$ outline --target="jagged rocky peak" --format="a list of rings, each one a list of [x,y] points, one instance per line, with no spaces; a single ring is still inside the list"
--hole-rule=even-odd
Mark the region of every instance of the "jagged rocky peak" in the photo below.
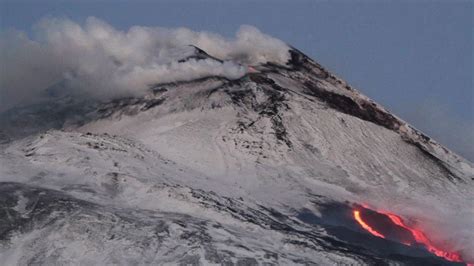
[[[203,50],[198,47],[194,45],[190,45],[190,47],[194,48],[194,54],[192,55],[190,55],[182,59],[178,60],[178,62],[184,62],[190,59],[200,60],[211,59],[222,63],[224,61],[210,55]]]

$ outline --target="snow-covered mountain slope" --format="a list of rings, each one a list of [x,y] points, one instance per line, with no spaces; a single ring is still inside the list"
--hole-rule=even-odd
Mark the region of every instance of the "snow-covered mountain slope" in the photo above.
[[[352,210],[358,206],[397,214],[426,233],[434,245],[460,254],[462,261],[473,261],[474,229],[472,202],[474,198],[474,169],[471,163],[453,153],[387,111],[295,49],[290,49],[291,58],[286,65],[270,63],[248,66],[247,74],[237,79],[215,76],[151,86],[148,94],[142,97],[117,99],[109,102],[85,102],[62,95],[34,107],[20,108],[4,113],[1,118],[3,135],[0,153],[0,245],[0,259],[8,264],[222,264],[230,265],[281,264],[449,264],[448,260],[432,254],[425,245],[405,245],[394,240],[375,237],[362,228],[352,216]],[[197,48],[195,54],[179,60],[213,60],[218,63],[225,63]]]

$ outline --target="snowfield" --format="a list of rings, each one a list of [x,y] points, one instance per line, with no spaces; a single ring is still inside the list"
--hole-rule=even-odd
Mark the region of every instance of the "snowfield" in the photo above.
[[[106,102],[75,102],[66,96],[57,96],[39,106],[18,108],[2,114],[0,161],[0,258],[4,265],[111,265],[223,265],[261,265],[450,264],[420,247],[412,247],[371,236],[356,224],[349,214],[354,203],[395,213],[423,229],[432,240],[460,253],[466,261],[474,261],[474,211],[472,207],[474,196],[474,169],[471,163],[448,150],[381,107],[295,49],[290,49],[291,58],[286,65],[269,63],[253,65],[251,72],[236,80],[215,76],[186,81],[154,85],[144,97],[118,99]],[[203,51],[195,50],[202,58]]]

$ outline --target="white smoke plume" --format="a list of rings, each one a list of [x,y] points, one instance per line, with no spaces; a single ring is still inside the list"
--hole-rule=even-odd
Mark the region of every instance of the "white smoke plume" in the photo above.
[[[31,39],[23,32],[13,30],[2,35],[0,39],[0,111],[17,104],[24,103],[36,98],[43,90],[60,82],[66,84],[73,92],[103,99],[144,93],[150,84],[188,80],[213,75],[222,76],[232,79],[239,78],[245,74],[249,65],[271,62],[285,64],[289,58],[288,46],[279,40],[264,34],[252,26],[241,26],[234,39],[228,39],[216,34],[205,32],[197,32],[184,28],[171,29],[158,27],[147,27],[135,26],[126,31],[120,31],[103,21],[90,17],[83,26],[66,19],[44,19],[34,27],[36,38]],[[224,63],[209,59],[177,62],[185,57],[191,55],[195,50],[188,45],[195,45],[215,57],[225,60]]]

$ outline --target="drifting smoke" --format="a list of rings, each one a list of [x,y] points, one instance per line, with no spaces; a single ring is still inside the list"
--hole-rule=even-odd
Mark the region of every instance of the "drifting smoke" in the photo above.
[[[227,39],[216,34],[205,32],[195,32],[185,28],[170,29],[157,27],[148,27],[134,26],[124,33],[96,18],[88,18],[83,26],[69,20],[61,19],[47,19],[40,22],[35,28],[37,38],[31,39],[23,32],[13,31],[3,34],[0,39],[1,62],[0,87],[0,111],[19,103],[24,103],[36,98],[45,89],[59,83],[66,84],[74,93],[92,96],[100,99],[117,97],[144,93],[150,84],[188,80],[213,75],[235,79],[244,75],[247,69],[244,65],[249,65],[270,62],[284,64],[289,60],[288,46],[281,41],[264,34],[254,27],[248,26],[241,26],[234,39]],[[222,63],[211,59],[178,61],[193,53],[195,49],[188,45],[195,45],[215,57],[226,60]]]
[[[446,105],[432,98],[427,98],[415,107],[407,107],[403,106],[401,115],[418,128],[455,151],[472,162],[474,162],[474,119],[470,118],[463,118],[458,114],[454,112]],[[474,99],[471,91],[471,94],[466,96]]]
[[[471,222],[474,217],[474,213],[470,205],[469,198],[462,202],[451,200],[448,202],[459,202],[454,209],[452,205],[446,204],[435,199],[428,201],[420,197],[415,197],[411,199],[401,197],[386,191],[385,195],[385,199],[380,198],[377,202],[366,198],[358,202],[370,202],[370,204],[364,206],[385,214],[390,213],[402,216],[408,225],[425,233],[435,247],[444,250],[460,254],[464,261],[474,262],[474,257],[472,253],[474,249],[474,224]]]

